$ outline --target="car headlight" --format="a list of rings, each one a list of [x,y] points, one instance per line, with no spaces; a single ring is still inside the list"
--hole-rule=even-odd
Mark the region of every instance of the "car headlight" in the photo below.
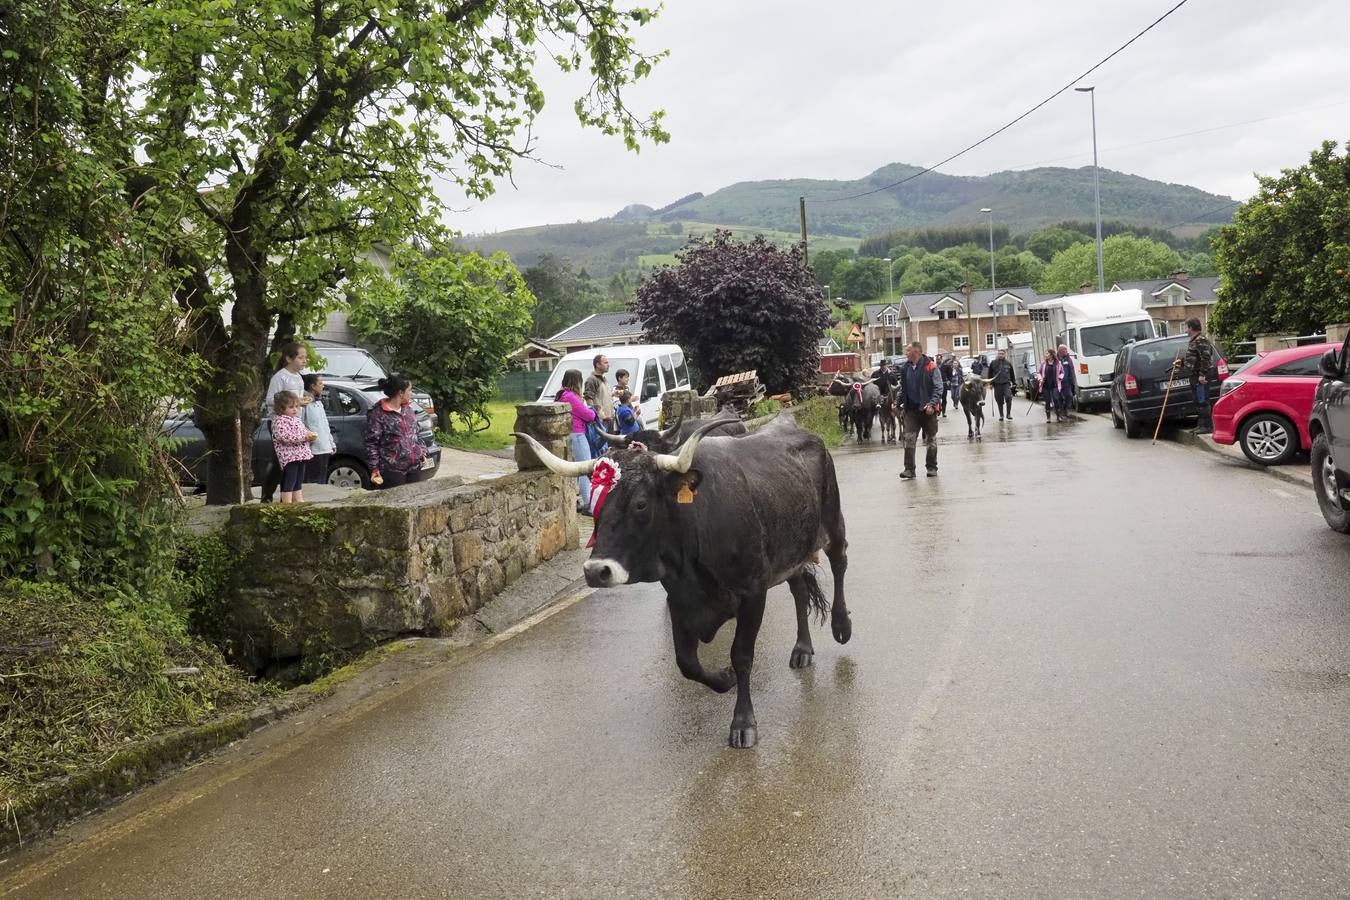
[[[1220,390],[1219,396],[1223,397],[1239,389],[1245,382],[1239,379],[1230,377],[1222,382]]]

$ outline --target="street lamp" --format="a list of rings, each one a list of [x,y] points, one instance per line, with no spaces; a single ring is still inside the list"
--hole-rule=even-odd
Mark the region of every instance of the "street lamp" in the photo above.
[[[980,212],[989,214],[990,279],[991,283],[991,309],[993,313],[994,350],[999,349],[999,339],[996,286],[995,281],[995,264],[992,208],[981,208]]]
[[[1094,165],[1094,195],[1096,222],[1097,267],[1098,277],[1098,292],[1104,292],[1104,270],[1103,263],[1101,215],[1097,142],[1095,122],[1095,86],[1074,88],[1076,92],[1090,93],[1091,99],[1091,111]]]
[[[887,295],[888,303],[893,301],[893,279],[891,267],[892,259],[888,257],[883,259],[883,263],[886,265],[888,278],[888,290]],[[887,329],[890,340],[890,355],[894,356],[894,326],[887,325]]]

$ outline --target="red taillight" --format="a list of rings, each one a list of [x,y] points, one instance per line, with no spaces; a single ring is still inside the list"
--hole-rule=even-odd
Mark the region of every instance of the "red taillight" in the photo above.
[[[1089,369],[1087,363],[1080,363],[1080,374],[1085,375],[1089,375]]]
[[[1139,389],[1137,380],[1133,375],[1127,374],[1124,380],[1125,392],[1128,397],[1134,397],[1139,395]]]
[[[1217,365],[1217,373],[1220,378],[1225,378],[1230,374],[1226,362],[1223,358],[1219,358]]]

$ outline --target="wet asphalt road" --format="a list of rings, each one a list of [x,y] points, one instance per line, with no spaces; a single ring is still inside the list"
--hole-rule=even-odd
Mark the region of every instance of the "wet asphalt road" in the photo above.
[[[596,593],[517,637],[368,705],[306,726],[301,735],[172,782],[134,818],[85,827],[74,843],[0,867],[0,893],[20,897],[510,897],[519,896],[834,897],[939,896],[1322,897],[1350,892],[1350,542],[1323,526],[1310,493],[1176,445],[1129,442],[1100,420],[1048,428],[1032,414],[971,447],[947,420],[938,478],[900,482],[898,449],[843,450],[837,456],[851,544],[847,584],[855,635],[843,648],[816,628],[816,667],[789,671],[794,621],[786,588],[772,592],[753,677],[760,746],[744,752],[725,747],[733,700],[682,679],[675,668],[660,588],[643,585]],[[719,666],[729,654],[730,627],[702,655]]]

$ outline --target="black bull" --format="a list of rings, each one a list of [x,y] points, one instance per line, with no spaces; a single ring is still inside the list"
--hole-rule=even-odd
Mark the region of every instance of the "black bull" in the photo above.
[[[813,568],[820,550],[829,558],[835,593],[829,609],[833,636],[841,645],[851,637],[851,623],[844,596],[847,543],[834,464],[821,439],[782,416],[758,432],[742,437],[709,437],[697,431],[676,455],[629,450],[614,450],[606,457],[618,465],[621,473],[596,517],[596,546],[583,571],[592,587],[659,581],[666,591],[677,664],[682,674],[720,693],[738,687],[728,742],[734,747],[752,747],[758,739],[749,686],[755,646],[769,588],[787,581],[796,606],[797,637],[788,662],[793,669],[812,665],[814,652],[808,621],[811,610],[823,621],[828,605]],[[711,642],[723,624],[736,618],[730,667],[708,672],[699,659],[698,642]],[[545,464],[561,475],[577,475],[587,463],[565,463],[526,437]]]

